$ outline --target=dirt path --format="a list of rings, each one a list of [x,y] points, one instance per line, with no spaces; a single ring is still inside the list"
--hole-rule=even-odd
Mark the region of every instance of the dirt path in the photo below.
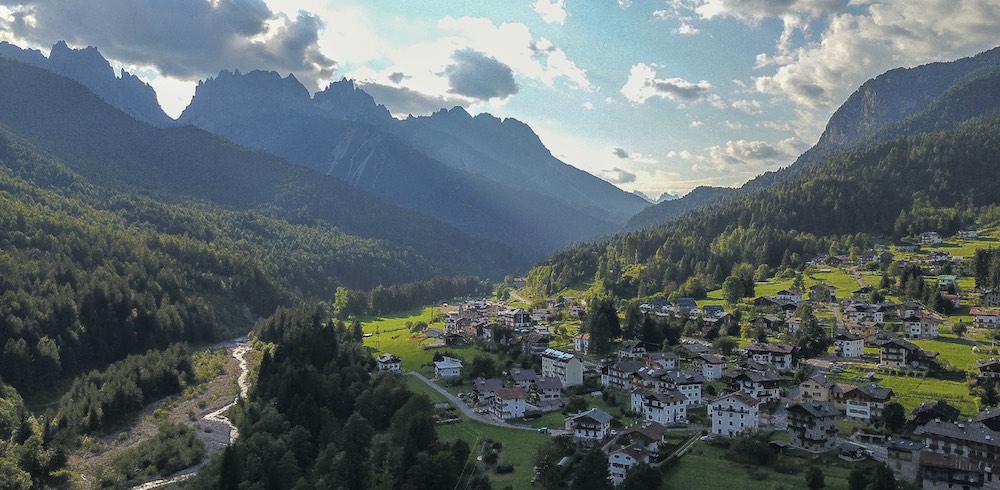
[[[234,442],[239,437],[238,428],[223,414],[238,402],[239,398],[247,398],[249,388],[248,365],[245,355],[250,349],[243,338],[232,351],[232,356],[237,361],[240,373],[237,379],[239,394],[229,403],[203,416],[201,420],[204,425],[213,429],[209,431],[199,431],[210,455],[223,449]],[[180,471],[170,478],[155,480],[132,487],[132,490],[151,490],[182,482],[194,476],[207,461],[207,456],[204,461],[195,466]]]

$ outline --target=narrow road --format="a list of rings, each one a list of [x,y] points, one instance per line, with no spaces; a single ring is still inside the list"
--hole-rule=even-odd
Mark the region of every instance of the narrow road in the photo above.
[[[240,372],[237,381],[241,393],[230,403],[219,409],[204,416],[202,420],[221,424],[230,427],[229,444],[233,443],[239,436],[237,428],[223,413],[236,404],[240,397],[247,398],[249,387],[248,376],[249,372],[245,354],[250,350],[244,338],[232,351],[232,356],[238,361]],[[151,490],[182,482],[194,476],[207,461],[206,460],[194,466],[180,471],[170,478],[155,480],[132,487],[132,490]]]
[[[493,426],[522,430],[536,431],[538,429],[531,427],[511,424],[495,420],[477,413],[464,402],[456,396],[452,394],[418,372],[412,371],[408,371],[404,374],[416,377],[423,382],[436,391],[443,395],[465,415],[469,418]]]

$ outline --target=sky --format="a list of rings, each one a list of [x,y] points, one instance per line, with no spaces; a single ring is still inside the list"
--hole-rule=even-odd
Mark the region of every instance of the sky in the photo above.
[[[96,46],[114,65],[138,75],[154,87],[165,112],[176,117],[190,101],[198,81],[224,70],[266,69],[293,75],[314,92],[343,77],[354,79],[397,117],[429,114],[441,108],[462,106],[472,113],[486,112],[528,123],[557,158],[629,190],[656,197],[663,193],[683,194],[699,185],[736,186],[763,172],[785,166],[816,142],[832,112],[863,82],[890,69],[970,56],[1000,45],[1000,1],[996,0],[357,0],[73,0],[0,0],[0,39],[46,52],[58,39],[74,47]]]

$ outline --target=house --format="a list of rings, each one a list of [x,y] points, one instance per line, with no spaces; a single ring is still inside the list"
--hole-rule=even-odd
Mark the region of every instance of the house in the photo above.
[[[796,400],[800,402],[834,402],[834,397],[833,391],[838,384],[828,379],[824,374],[816,374],[799,384],[799,393]]]
[[[528,391],[537,378],[537,374],[532,370],[513,368],[509,371],[509,376],[513,385]]]
[[[709,319],[719,319],[726,314],[726,313],[722,305],[707,305],[702,307],[701,311],[704,318]]]
[[[917,427],[925,425],[934,420],[938,420],[946,422],[955,422],[960,415],[960,411],[943,400],[939,400],[933,403],[925,402],[916,407],[908,418],[908,424],[912,427]]]
[[[846,405],[845,409],[846,415],[849,419],[862,421],[867,423],[880,416],[885,407],[889,402],[894,393],[891,389],[881,387],[873,383],[870,384],[854,387],[845,390],[838,396]]]
[[[906,338],[921,339],[932,339],[939,337],[939,327],[941,321],[927,315],[922,316],[916,315],[913,315],[903,318],[903,331]]]
[[[640,444],[651,452],[657,452],[661,446],[666,440],[667,429],[664,425],[654,422],[642,422],[634,425],[622,432],[617,438],[617,442],[623,445]]]
[[[776,371],[766,371],[762,372],[741,368],[737,368],[724,372],[724,379],[727,384],[727,389],[734,392],[741,391],[748,394],[763,403],[780,399],[780,382],[782,378]]]
[[[938,232],[930,231],[932,232],[925,232],[920,235],[920,245],[935,245],[942,244],[943,240]]]
[[[377,369],[380,371],[384,371],[397,373],[401,372],[401,359],[397,356],[387,353],[383,353],[377,359]]]
[[[961,307],[961,296],[958,294],[941,294],[942,298],[944,302],[952,308],[957,309]]]
[[[781,321],[778,317],[772,316],[763,316],[759,317],[756,317],[750,320],[750,324],[755,328],[762,329],[766,332],[774,332],[779,329]]]
[[[800,329],[802,325],[802,318],[798,317],[792,317],[787,320],[787,333],[792,336],[796,331]]]
[[[540,332],[532,332],[523,336],[521,340],[521,349],[523,354],[540,354],[548,349],[551,338],[549,334]]]
[[[785,302],[802,302],[802,292],[792,289],[784,289],[779,291],[775,294],[775,298],[780,301]]]
[[[1000,309],[972,308],[970,311],[970,315],[974,317],[973,327],[977,328],[987,328],[992,329],[1000,327]]]
[[[573,434],[574,442],[580,445],[587,446],[597,445],[603,442],[610,432],[610,428],[612,416],[596,408],[568,417],[565,421],[565,429]]]
[[[836,287],[826,284],[817,284],[809,287],[809,301],[816,302],[830,303],[836,301]]]
[[[855,358],[864,356],[864,338],[859,335],[847,332],[839,332],[834,337],[834,355],[843,358]]]
[[[904,368],[927,369],[936,357],[937,353],[928,351],[924,351],[917,346],[911,343],[901,339],[893,339],[880,346],[880,366],[892,368]]]
[[[808,451],[826,451],[831,449],[835,446],[837,431],[836,418],[840,413],[830,402],[805,402],[792,404],[787,410],[788,429],[790,437],[790,444]]]
[[[461,375],[462,364],[460,360],[446,356],[444,356],[443,360],[434,362],[435,368],[435,379],[443,379],[460,377]]]
[[[581,360],[572,354],[567,353],[553,349],[546,349],[542,354],[542,376],[550,377],[551,376],[558,377],[562,382],[564,386],[576,386],[583,383],[583,364]]]
[[[524,417],[526,406],[526,394],[524,390],[517,387],[511,388],[500,388],[496,390],[491,405],[490,414],[502,420],[507,420]]]
[[[716,399],[710,403],[708,411],[712,421],[712,434],[730,437],[744,430],[755,430],[759,424],[759,401],[750,395],[743,392],[735,392]]]
[[[687,405],[700,405],[703,401],[703,385],[706,381],[705,377],[698,373],[693,371],[682,372],[676,371],[669,371],[664,375],[662,379],[666,387],[677,390],[685,396]]]
[[[943,274],[937,276],[937,283],[938,289],[942,290],[949,289],[953,289],[957,287],[957,276],[953,275]]]
[[[1000,431],[1000,410],[991,407],[987,407],[977,415],[973,422],[981,423],[987,427],[995,431]]]
[[[669,390],[665,392],[659,392],[644,390],[633,390],[631,394],[631,410],[642,415],[643,420],[665,425],[686,422],[686,397],[677,390]]]
[[[959,238],[970,239],[978,239],[978,230],[974,229],[966,229],[958,231],[957,235]]]
[[[625,479],[628,472],[632,467],[640,463],[649,463],[651,452],[640,444],[633,444],[626,446],[613,445],[609,450],[608,457],[608,468],[612,484],[616,486],[621,484]]]
[[[794,347],[788,344],[776,344],[755,342],[747,345],[744,349],[747,356],[756,361],[770,365],[776,369],[781,370],[788,370],[793,368],[793,360],[792,355]]]
[[[973,367],[979,371],[977,377],[981,379],[988,378],[1000,378],[1000,360],[993,358],[986,360],[977,360]]]
[[[692,364],[695,369],[700,370],[703,377],[709,380],[721,380],[726,362],[723,356],[716,354],[703,353],[691,360]]]
[[[1000,290],[991,289],[984,292],[980,295],[980,305],[987,308],[996,308],[1000,307]]]
[[[654,368],[660,368],[668,370],[676,369],[677,363],[677,355],[673,352],[668,351],[666,352],[657,352],[647,353],[646,362],[647,367]]]
[[[631,391],[634,386],[632,379],[640,369],[645,368],[645,363],[641,361],[628,360],[624,360],[602,367],[602,384],[604,387],[626,391]]]
[[[562,406],[562,400],[561,393],[563,386],[559,378],[555,377],[545,377],[538,380],[531,385],[529,392],[529,398],[536,404],[550,404],[554,403]]]
[[[626,340],[621,343],[617,352],[619,359],[623,359],[633,360],[643,358],[646,354],[646,349],[642,342],[635,340]]]
[[[478,378],[473,381],[472,393],[479,402],[491,399],[495,396],[496,390],[503,388],[503,384],[499,379],[493,378],[490,379]]]
[[[886,463],[893,471],[899,479],[909,482],[914,482],[917,478],[920,462],[920,455],[925,446],[920,442],[897,438],[892,438],[887,441],[886,447],[887,451],[887,458]]]
[[[677,298],[676,303],[674,310],[681,316],[687,316],[698,311],[698,306],[696,302],[693,298]]]
[[[927,451],[921,451],[920,456],[919,472],[922,488],[960,488],[964,489],[979,488],[988,488],[993,489],[1000,488],[997,478],[993,476],[993,468],[991,464],[971,458],[955,454],[943,454]]]
[[[915,434],[921,436],[926,449],[921,455],[921,468],[926,485],[928,480],[937,483],[949,483],[962,482],[966,485],[971,481],[988,482],[995,478],[989,468],[996,468],[1000,461],[1000,433],[993,430],[980,423],[974,422],[962,423],[934,420],[915,430]],[[956,459],[945,466],[934,460],[933,456],[947,456]],[[959,473],[972,473],[955,479],[956,468]],[[928,455],[932,455],[930,463],[927,461]],[[989,486],[995,488],[997,482]]]
[[[589,351],[590,340],[591,338],[591,334],[586,332],[578,334],[575,338],[574,350],[578,353],[585,354]]]
[[[866,321],[860,322],[854,321],[850,321],[847,326],[847,329],[849,333],[860,336],[864,338],[879,334],[885,330],[885,326],[883,323],[872,321]]]

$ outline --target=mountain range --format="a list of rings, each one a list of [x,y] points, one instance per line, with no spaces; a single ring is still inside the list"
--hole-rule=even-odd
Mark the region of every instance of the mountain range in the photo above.
[[[40,52],[0,42],[0,55],[52,71],[81,83],[105,101],[138,120],[157,127],[193,125],[247,147],[268,152],[290,162],[324,173],[404,208],[419,212],[478,238],[502,243],[534,259],[570,243],[616,232],[627,219],[650,203],[553,157],[529,126],[514,119],[500,119],[484,113],[473,117],[460,107],[399,121],[351,80],[342,80],[313,95],[293,76],[282,77],[274,72],[252,71],[248,73],[222,71],[217,77],[199,82],[194,98],[176,122],[161,111],[152,87],[122,69],[119,77],[96,48],[74,49],[59,41],[47,58]]]

